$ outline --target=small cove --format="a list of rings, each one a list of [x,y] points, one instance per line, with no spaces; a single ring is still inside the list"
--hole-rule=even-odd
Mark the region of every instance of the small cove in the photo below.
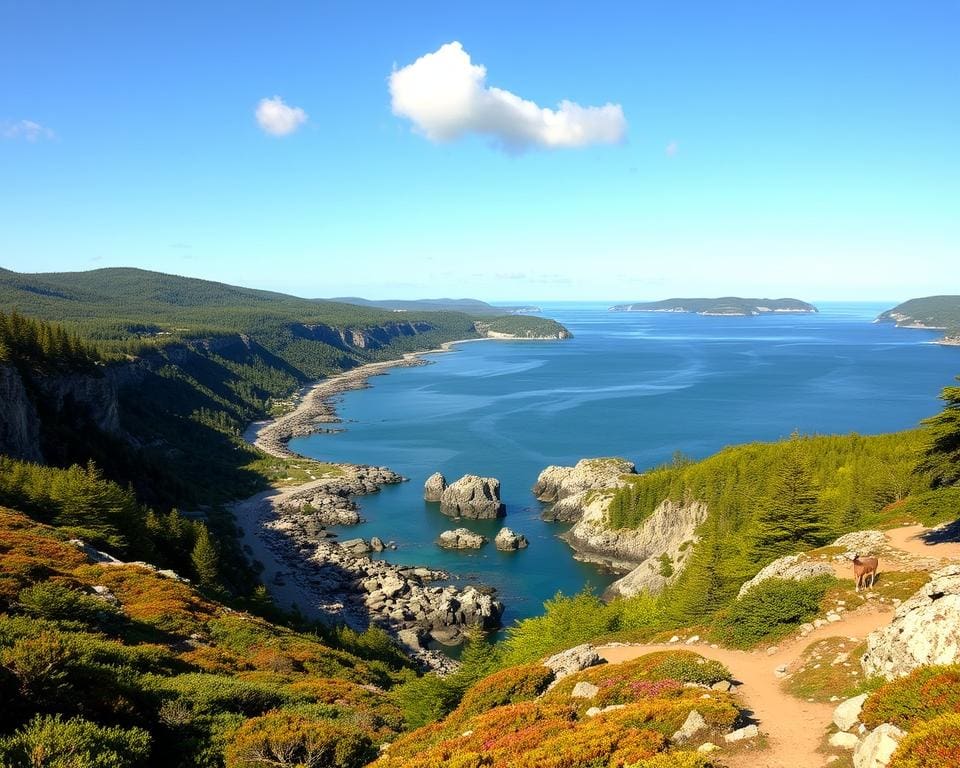
[[[573,559],[571,551],[557,536],[567,527],[539,520],[542,506],[529,491],[539,472],[549,464],[571,464],[583,457],[618,454],[635,462],[639,470],[668,460],[676,450],[699,459],[729,444],[786,437],[795,429],[805,433],[884,432],[908,428],[940,409],[937,395],[960,368],[960,350],[931,344],[938,334],[870,322],[890,304],[822,304],[820,314],[728,318],[670,314],[610,313],[607,304],[551,304],[543,310],[575,333],[569,341],[489,341],[457,345],[453,352],[427,356],[432,365],[396,369],[370,380],[370,388],[348,392],[336,398],[343,431],[292,440],[291,449],[319,459],[386,465],[411,480],[358,500],[366,523],[337,531],[342,537],[375,536],[398,542],[398,551],[383,553],[392,562],[444,568],[454,574],[495,586],[506,604],[505,624],[540,612],[543,601],[558,592],[573,593],[587,585],[602,590],[616,575]],[[423,481],[436,470],[451,481],[468,472],[500,478],[508,516],[502,521],[453,521],[422,500]],[[531,547],[518,553],[500,553],[490,543],[477,552],[444,552],[434,542],[440,531],[462,525],[492,538],[502,523],[526,535]]]

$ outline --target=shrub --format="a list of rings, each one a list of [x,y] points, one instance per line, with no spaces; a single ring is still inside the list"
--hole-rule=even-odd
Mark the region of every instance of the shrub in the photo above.
[[[58,632],[44,631],[33,637],[22,637],[13,642],[11,646],[0,651],[0,663],[16,680],[22,697],[39,703],[55,701],[68,685],[66,667],[73,655]]]
[[[941,768],[960,765],[960,714],[952,713],[940,716],[919,726],[904,738],[894,755],[889,768]]]
[[[430,673],[397,686],[391,690],[390,697],[403,713],[408,728],[418,728],[443,717],[456,707],[462,691],[447,678]]]
[[[754,646],[764,640],[775,640],[787,634],[799,625],[813,618],[819,610],[820,603],[827,590],[835,580],[831,575],[800,581],[772,579],[761,582],[716,617],[712,632],[719,641],[735,647],[746,648]]]
[[[541,664],[531,664],[500,671],[481,680],[467,690],[456,711],[456,715],[465,717],[477,714],[504,705],[532,699],[543,692],[553,677],[553,671]]]
[[[18,608],[28,615],[59,622],[78,622],[84,624],[92,624],[116,617],[118,611],[104,600],[86,594],[59,581],[50,580],[37,583],[20,591],[18,598]]]
[[[282,690],[279,686],[245,681],[232,677],[200,673],[190,673],[169,678],[149,677],[144,681],[166,698],[180,698],[188,701],[197,714],[209,714],[235,712],[250,716],[258,715],[293,701],[294,697]]]
[[[11,736],[0,740],[0,763],[7,768],[124,768],[141,766],[147,761],[150,751],[150,738],[147,732],[139,728],[105,727],[80,718],[64,720],[59,715],[42,717],[38,716]]]
[[[888,722],[908,730],[921,721],[929,720],[939,715],[950,713],[960,713],[960,665],[921,667],[905,677],[886,684],[873,693],[865,703],[861,715],[862,721],[872,728],[884,722]]]
[[[300,768],[359,768],[374,757],[370,739],[355,728],[321,720],[312,720],[292,712],[277,711],[246,721],[231,738],[226,751],[226,768],[259,768],[264,765],[283,766],[296,766]]]
[[[714,764],[709,758],[696,752],[684,751],[662,752],[650,758],[644,759],[626,768],[711,768]]]

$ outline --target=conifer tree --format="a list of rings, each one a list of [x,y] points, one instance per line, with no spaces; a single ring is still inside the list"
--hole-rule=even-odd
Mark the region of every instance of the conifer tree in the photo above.
[[[938,414],[924,421],[929,437],[928,444],[917,469],[930,475],[931,484],[934,488],[954,485],[960,483],[960,386],[950,386],[943,389],[940,398],[946,402],[946,408]]]
[[[760,502],[753,539],[753,558],[756,563],[765,562],[801,549],[815,547],[821,544],[827,527],[821,517],[818,507],[818,499],[811,472],[802,450],[803,442],[796,437],[775,471],[766,497]]]
[[[198,527],[196,540],[191,555],[191,560],[195,572],[202,586],[209,589],[219,588],[219,554],[206,526],[202,525]]]

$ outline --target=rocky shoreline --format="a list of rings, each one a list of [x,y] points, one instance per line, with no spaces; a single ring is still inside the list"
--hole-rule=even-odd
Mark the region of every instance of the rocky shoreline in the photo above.
[[[353,497],[377,492],[384,485],[406,480],[387,468],[337,463],[329,475],[292,488],[264,492],[234,505],[232,510],[241,530],[244,549],[261,571],[261,577],[277,604],[286,609],[293,607],[309,619],[340,622],[358,631],[376,625],[388,631],[422,667],[447,674],[458,665],[443,653],[425,647],[431,641],[457,645],[472,627],[498,628],[504,605],[495,598],[495,591],[482,585],[461,587],[452,584],[450,574],[428,568],[399,566],[369,557],[369,552],[386,547],[377,536],[369,543],[359,539],[341,542],[326,527],[361,522]],[[401,359],[368,364],[311,385],[292,412],[273,421],[252,424],[243,438],[270,455],[282,458],[303,458],[286,447],[290,439],[323,430],[322,425],[340,422],[331,398],[346,391],[366,387],[370,376],[382,375],[391,368],[424,365],[423,352],[405,354]],[[449,351],[454,341],[428,353]]]

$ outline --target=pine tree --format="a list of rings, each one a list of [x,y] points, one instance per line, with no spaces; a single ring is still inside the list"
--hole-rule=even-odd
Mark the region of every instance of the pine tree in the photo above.
[[[209,589],[215,589],[220,586],[219,575],[219,554],[206,526],[202,525],[198,527],[197,537],[191,555],[191,561],[193,565],[194,571],[202,586]]]
[[[929,437],[929,441],[918,467],[920,471],[929,474],[932,487],[943,487],[960,483],[960,386],[951,386],[943,389],[941,397],[947,404],[946,408],[938,414],[924,421]]]
[[[826,528],[818,509],[818,499],[811,472],[802,450],[803,443],[797,439],[786,452],[780,464],[776,469],[769,490],[765,498],[760,502],[753,539],[753,560],[757,563],[765,562],[801,549],[815,547],[821,544]]]

